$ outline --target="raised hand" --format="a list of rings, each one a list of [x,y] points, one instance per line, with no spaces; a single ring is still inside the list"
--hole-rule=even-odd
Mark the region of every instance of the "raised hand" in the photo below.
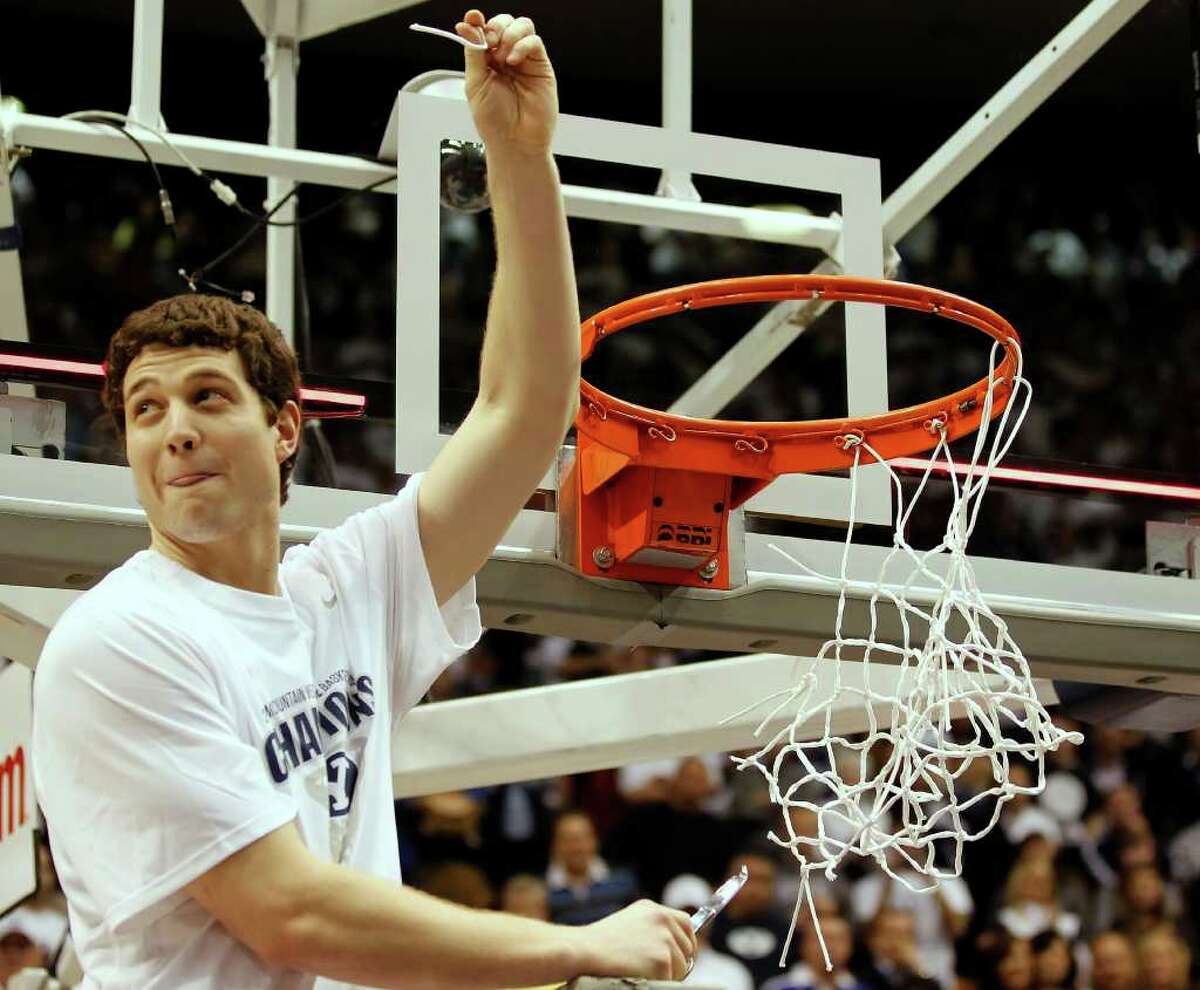
[[[476,127],[486,146],[493,150],[538,154],[548,151],[558,112],[557,90],[554,72],[542,41],[529,18],[500,14],[487,19],[479,9],[470,9],[455,28],[464,39],[487,42],[488,50],[465,49],[466,93]]]

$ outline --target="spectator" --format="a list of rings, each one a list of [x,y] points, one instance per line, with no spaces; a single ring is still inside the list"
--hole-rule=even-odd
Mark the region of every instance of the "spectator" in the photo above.
[[[1166,889],[1162,876],[1155,866],[1142,866],[1125,871],[1121,876],[1120,888],[1122,905],[1121,914],[1117,927],[1136,941],[1139,937],[1160,927],[1167,918]]]
[[[420,887],[428,893],[451,902],[478,909],[491,909],[495,902],[495,893],[485,873],[478,867],[470,863],[452,862],[439,863],[428,868],[422,874]]]
[[[52,954],[49,945],[40,939],[37,931],[29,931],[26,923],[29,919],[18,910],[0,921],[0,987],[11,977],[25,969],[48,969],[51,964]]]
[[[548,894],[548,888],[542,880],[529,874],[516,874],[507,880],[501,889],[500,909],[507,912],[535,919],[549,921],[550,917]]]
[[[0,919],[0,987],[8,977],[24,968],[51,968],[68,938],[68,924],[65,900],[60,887],[48,843],[39,835],[36,847],[36,892]]]
[[[820,919],[821,935],[826,948],[823,952],[815,926],[808,922],[798,930],[801,960],[784,974],[768,980],[762,985],[762,990],[870,990],[848,967],[854,948],[852,929],[848,921],[837,915],[826,915]],[[827,951],[831,971],[826,969],[825,951]]]
[[[740,962],[732,956],[716,951],[711,944],[708,928],[698,935],[698,949],[693,968],[688,978],[694,985],[719,990],[753,990],[755,984],[749,970]],[[661,904],[692,914],[711,898],[713,889],[705,880],[693,874],[683,874],[672,879],[663,890]]]
[[[1142,986],[1147,990],[1188,990],[1191,954],[1186,943],[1167,925],[1160,926],[1143,934],[1136,943]]]
[[[1041,932],[1031,940],[1034,964],[1034,982],[1037,990],[1074,990],[1077,980],[1077,966],[1071,942],[1053,930]]]
[[[626,869],[613,869],[599,856],[596,830],[589,815],[574,809],[560,815],[554,825],[550,866],[546,874],[551,918],[557,923],[580,925],[598,920],[631,903],[637,898],[637,883],[633,873]]]
[[[1133,944],[1127,936],[1119,932],[1111,931],[1094,937],[1090,943],[1092,972],[1090,990],[1133,990],[1138,984],[1138,958]]]
[[[776,868],[774,860],[764,853],[749,850],[732,858],[728,868],[729,875],[735,873],[745,864],[750,876],[739,894],[712,923],[711,942],[714,948],[741,961],[751,973],[756,985],[760,985],[771,977],[779,975],[780,957],[788,932],[788,926],[773,909]]]
[[[916,942],[914,918],[908,912],[885,908],[876,914],[868,929],[866,958],[862,970],[863,981],[873,990],[938,990],[939,983],[926,975]]]
[[[1020,859],[1013,868],[1005,888],[1004,905],[998,915],[998,922],[1015,937],[1029,939],[1044,931],[1056,931],[1066,939],[1074,939],[1080,933],[1081,923],[1079,917],[1061,908],[1055,869],[1052,859],[1045,855],[1037,854]]]
[[[690,757],[680,761],[670,781],[665,800],[649,801],[629,808],[623,819],[610,835],[607,847],[615,859],[632,864],[647,893],[661,890],[672,877],[692,871],[714,884],[726,879],[725,866],[747,832],[746,825],[712,815],[705,806],[713,797],[715,784],[702,758]]]
[[[617,771],[617,786],[622,799],[630,805],[669,801],[678,785],[677,781],[681,773],[696,776],[696,780],[685,785],[694,788],[697,805],[706,813],[721,815],[732,805],[732,792],[723,784],[723,771],[728,762],[726,754],[709,754],[683,759],[669,759],[623,766]],[[700,780],[701,769],[704,773]]]
[[[987,931],[981,938],[983,945],[983,964],[981,990],[1033,990],[1035,983],[1035,966],[1030,942],[1026,939],[1015,937],[1005,929]]]
[[[974,911],[974,905],[966,883],[959,877],[944,878],[931,891],[932,880],[918,873],[893,851],[889,851],[889,864],[896,878],[876,870],[857,882],[851,890],[850,901],[853,920],[860,925],[869,925],[880,911],[889,908],[905,911],[911,914],[914,920],[918,946],[928,974],[947,990],[953,986],[955,967],[955,940],[966,932]]]

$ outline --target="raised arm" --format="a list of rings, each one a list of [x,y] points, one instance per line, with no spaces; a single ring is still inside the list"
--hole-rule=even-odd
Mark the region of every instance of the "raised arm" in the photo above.
[[[464,908],[312,856],[291,824],[245,847],[189,885],[186,891],[267,965],[370,986],[431,990],[519,987],[560,983],[581,975],[681,980],[697,947],[685,914],[642,901],[600,922],[580,928],[563,927],[506,914]]]
[[[467,95],[476,126],[485,143],[492,214],[496,237],[497,267],[483,348],[478,397],[463,423],[432,464],[419,491],[418,508],[423,549],[437,599],[442,604],[481,567],[554,459],[576,409],[579,374],[579,315],[571,251],[557,170],[549,149],[557,113],[557,93],[553,68],[530,19],[499,15],[487,21],[479,10],[470,10],[458,26],[459,33],[476,41],[483,30],[492,49],[466,52]]]

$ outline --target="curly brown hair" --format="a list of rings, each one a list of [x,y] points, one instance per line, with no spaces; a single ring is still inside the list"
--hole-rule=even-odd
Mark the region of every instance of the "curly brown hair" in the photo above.
[[[238,352],[248,383],[256,390],[263,404],[269,424],[273,424],[288,399],[300,404],[300,375],[296,357],[278,328],[255,308],[218,296],[190,293],[162,300],[129,315],[111,338],[104,366],[106,376],[101,397],[120,437],[125,437],[124,380],[129,367],[144,347],[155,344],[177,347],[207,347]],[[299,450],[295,452],[279,465],[281,505],[286,503],[289,483]]]

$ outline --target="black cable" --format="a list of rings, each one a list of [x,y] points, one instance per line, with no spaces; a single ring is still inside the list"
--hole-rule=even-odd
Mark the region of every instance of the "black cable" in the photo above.
[[[254,224],[230,246],[213,259],[196,270],[193,276],[199,279],[206,272],[222,263],[239,250],[265,226],[298,227],[329,212],[354,197],[370,191],[396,179],[396,175],[389,175],[361,188],[349,191],[332,202],[295,221],[269,221],[271,217],[298,193],[303,183],[298,183],[263,215],[256,218]]]
[[[157,165],[143,143],[122,125],[112,120],[101,117],[80,117],[79,120],[87,123],[102,124],[118,131],[133,143],[142,155],[152,170],[157,184],[160,190],[164,189],[165,185]]]
[[[259,226],[276,226],[281,227],[300,226],[329,212],[354,197],[377,188],[396,179],[397,175],[393,174],[384,177],[366,186],[348,191],[337,199],[305,216],[292,221],[273,221],[269,219],[297,190],[301,184],[297,184],[293,189],[265,214],[258,215],[241,204],[236,204],[239,211],[256,220]]]
[[[184,267],[179,272],[193,291],[199,286],[211,288],[220,293],[248,303],[254,300],[251,292],[232,290],[212,282],[205,277],[207,271],[218,266],[238,251],[265,226],[292,227],[296,228],[333,210],[355,196],[371,191],[396,179],[397,175],[393,173],[358,189],[350,190],[333,201],[305,216],[291,221],[273,221],[269,219],[298,193],[303,183],[298,183],[263,214],[257,214],[235,200],[234,206],[255,221],[233,244],[210,261],[189,273]],[[171,233],[176,252],[180,249],[172,204],[159,168],[143,143],[122,124],[105,117],[79,116],[79,121],[102,124],[116,130],[133,143],[152,170],[158,189],[161,208],[165,224]],[[200,169],[199,177],[210,183],[213,178]]]

